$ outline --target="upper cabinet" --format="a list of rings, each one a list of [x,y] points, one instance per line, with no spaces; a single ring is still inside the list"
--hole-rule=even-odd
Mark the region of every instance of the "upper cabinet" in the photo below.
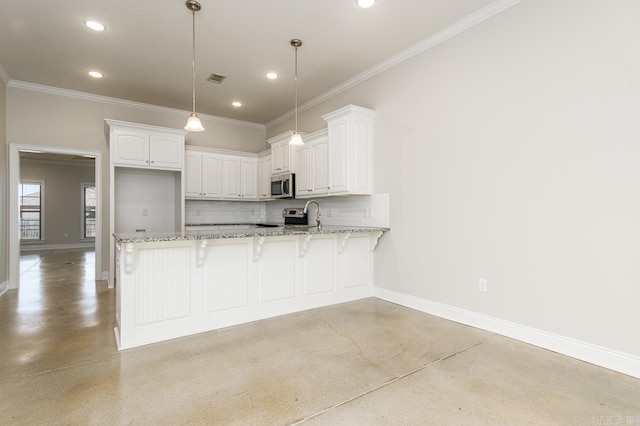
[[[113,165],[118,166],[142,168],[150,168],[170,170],[183,170],[184,139],[186,132],[181,130],[158,128],[154,126],[141,125],[111,120],[107,120],[110,134],[109,139]]]
[[[258,163],[258,198],[261,200],[267,200],[271,199],[271,178],[272,172],[271,151],[265,151],[260,153]]]
[[[187,146],[185,150],[185,197],[189,199],[230,200],[258,200],[258,159],[256,154],[238,152],[201,147]]]
[[[294,131],[288,131],[279,135],[269,139],[267,141],[271,146],[271,173],[275,175],[276,174],[291,172],[296,172],[296,166],[295,157],[296,153],[295,148],[289,145],[289,142]]]
[[[349,105],[322,117],[328,124],[328,135],[329,195],[360,194],[373,194],[373,119],[375,111],[353,105]]]
[[[203,151],[187,147],[185,150],[185,196],[188,198],[204,198],[215,199],[222,197],[222,168],[223,156],[221,155]]]
[[[297,171],[296,178],[296,198],[306,198],[327,195],[329,190],[328,138],[326,128],[319,131],[305,136],[304,141],[304,145],[299,147],[296,152]]]
[[[258,199],[257,190],[257,172],[258,162],[257,158],[247,158],[239,156],[224,156],[223,161],[223,190],[222,199],[249,201]]]

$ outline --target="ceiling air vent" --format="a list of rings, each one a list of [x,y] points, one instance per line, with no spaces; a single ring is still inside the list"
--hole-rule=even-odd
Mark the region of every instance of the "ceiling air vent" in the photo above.
[[[218,74],[212,73],[207,79],[207,81],[219,84],[223,82],[224,79],[226,79],[226,76],[223,76]]]

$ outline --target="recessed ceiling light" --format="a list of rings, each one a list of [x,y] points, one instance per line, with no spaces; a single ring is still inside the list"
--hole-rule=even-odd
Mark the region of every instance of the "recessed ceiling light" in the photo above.
[[[269,72],[265,74],[266,78],[273,80],[278,78],[280,76],[277,73],[273,72]]]
[[[369,8],[373,6],[375,2],[375,0],[356,0],[356,4],[361,8]]]
[[[232,106],[237,107],[241,107],[242,105],[243,104],[239,101],[234,101],[230,104],[232,104]]]
[[[99,31],[100,32],[105,30],[106,28],[104,25],[96,21],[90,20],[85,20],[84,22],[87,27],[95,31]]]
[[[97,78],[101,78],[105,75],[104,74],[98,71],[97,71],[92,70],[87,72],[91,77]]]

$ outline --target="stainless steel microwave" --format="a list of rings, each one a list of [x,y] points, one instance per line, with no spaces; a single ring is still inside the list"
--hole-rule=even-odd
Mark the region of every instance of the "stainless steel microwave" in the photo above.
[[[285,173],[283,174],[273,175],[271,178],[271,194],[272,198],[295,198],[295,173]]]

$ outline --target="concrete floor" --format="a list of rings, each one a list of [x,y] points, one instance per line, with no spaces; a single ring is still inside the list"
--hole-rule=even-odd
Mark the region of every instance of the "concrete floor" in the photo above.
[[[374,299],[369,299],[323,308],[118,352],[114,340],[114,291],[93,282],[93,252],[75,250],[37,253],[23,257],[22,288],[0,297],[0,424],[202,424],[277,425],[299,423],[324,425],[413,424],[518,424],[640,425],[640,380],[493,334]]]

